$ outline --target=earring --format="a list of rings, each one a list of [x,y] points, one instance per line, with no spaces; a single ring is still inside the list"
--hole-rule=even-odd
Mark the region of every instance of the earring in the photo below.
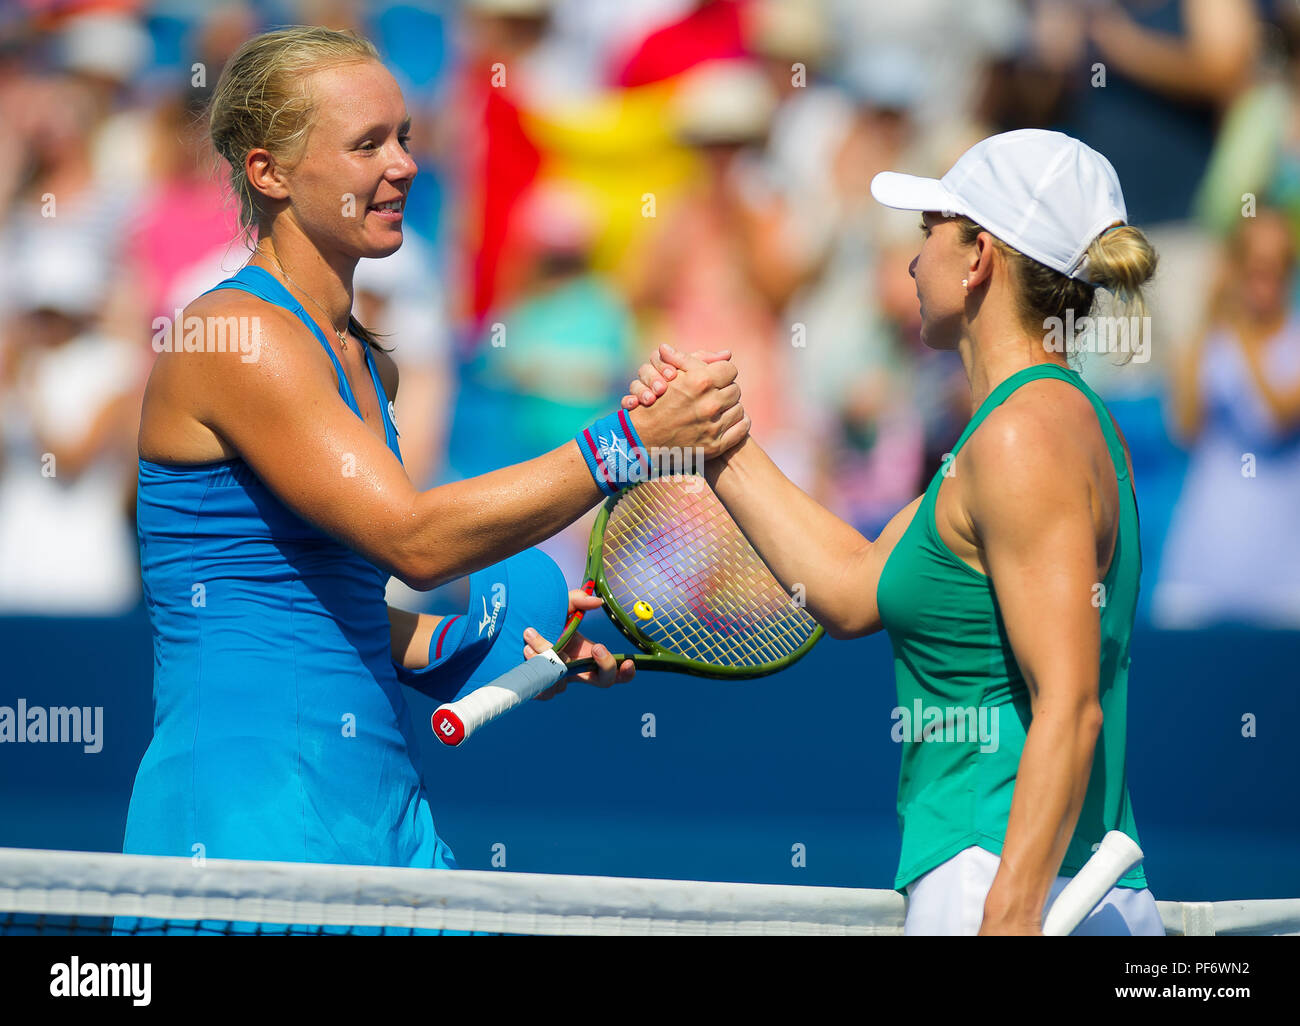
[[[964,289],[968,288],[968,279],[963,279],[961,283]]]

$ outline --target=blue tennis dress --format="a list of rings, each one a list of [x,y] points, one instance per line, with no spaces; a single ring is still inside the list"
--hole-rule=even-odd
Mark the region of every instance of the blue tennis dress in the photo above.
[[[455,869],[454,856],[438,836],[417,767],[412,719],[391,660],[384,571],[288,510],[241,459],[186,466],[163,465],[140,459],[137,505],[142,576],[154,643],[154,734],[137,773],[126,825],[124,852],[155,855]],[[214,288],[243,290],[293,312],[321,342],[338,372],[339,394],[359,418],[361,414],[345,374],[320,329],[276,278],[250,265]],[[369,347],[366,360],[384,418],[386,444],[401,459],[396,429]]]

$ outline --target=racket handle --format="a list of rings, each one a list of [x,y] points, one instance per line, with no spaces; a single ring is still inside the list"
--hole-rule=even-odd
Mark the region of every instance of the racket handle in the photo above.
[[[447,746],[458,746],[480,727],[525,701],[531,699],[564,678],[569,668],[551,648],[507,672],[490,684],[481,687],[455,702],[439,706],[431,716],[431,726],[436,737]]]
[[[1082,922],[1123,875],[1144,858],[1143,852],[1133,840],[1121,831],[1112,830],[1105,835],[1098,849],[1060,893],[1048,912],[1043,928],[1044,936],[1068,936]]]

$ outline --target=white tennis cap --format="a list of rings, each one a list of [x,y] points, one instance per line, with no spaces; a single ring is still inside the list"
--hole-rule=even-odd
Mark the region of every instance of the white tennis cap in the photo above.
[[[1089,282],[1085,252],[1101,232],[1117,222],[1127,223],[1127,215],[1118,176],[1105,156],[1064,133],[1029,128],[988,137],[970,148],[940,180],[890,172],[877,173],[870,186],[876,201],[893,208],[967,216],[1014,249],[1068,276]]]

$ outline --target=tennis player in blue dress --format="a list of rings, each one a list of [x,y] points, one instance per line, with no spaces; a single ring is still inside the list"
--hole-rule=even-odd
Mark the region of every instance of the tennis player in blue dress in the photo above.
[[[258,234],[249,264],[191,304],[162,346],[143,399],[137,532],[154,648],[155,734],[138,770],[126,827],[124,851],[139,854],[443,868],[457,865],[435,828],[430,801],[413,759],[416,738],[402,683],[444,700],[522,661],[527,644],[558,635],[567,610],[564,577],[532,546],[571,523],[622,483],[630,468],[611,456],[601,424],[617,424],[642,447],[696,447],[711,456],[737,443],[749,430],[730,361],[697,362],[684,387],[631,421],[614,413],[563,446],[523,464],[421,493],[403,472],[393,405],[398,379],[395,364],[351,315],[353,271],[359,259],[389,256],[402,242],[402,209],[417,169],[405,145],[410,122],[398,86],[365,39],[323,28],[293,28],[250,39],[229,61],[214,92],[209,124],[215,149],[228,161],[246,227]],[[390,574],[424,590],[469,575],[474,615],[442,619],[389,608],[383,595]],[[631,663],[616,667],[608,651],[579,637],[563,654],[596,658],[599,669],[580,678],[603,687],[631,676]],[[569,609],[600,604],[582,593],[567,593]]]

